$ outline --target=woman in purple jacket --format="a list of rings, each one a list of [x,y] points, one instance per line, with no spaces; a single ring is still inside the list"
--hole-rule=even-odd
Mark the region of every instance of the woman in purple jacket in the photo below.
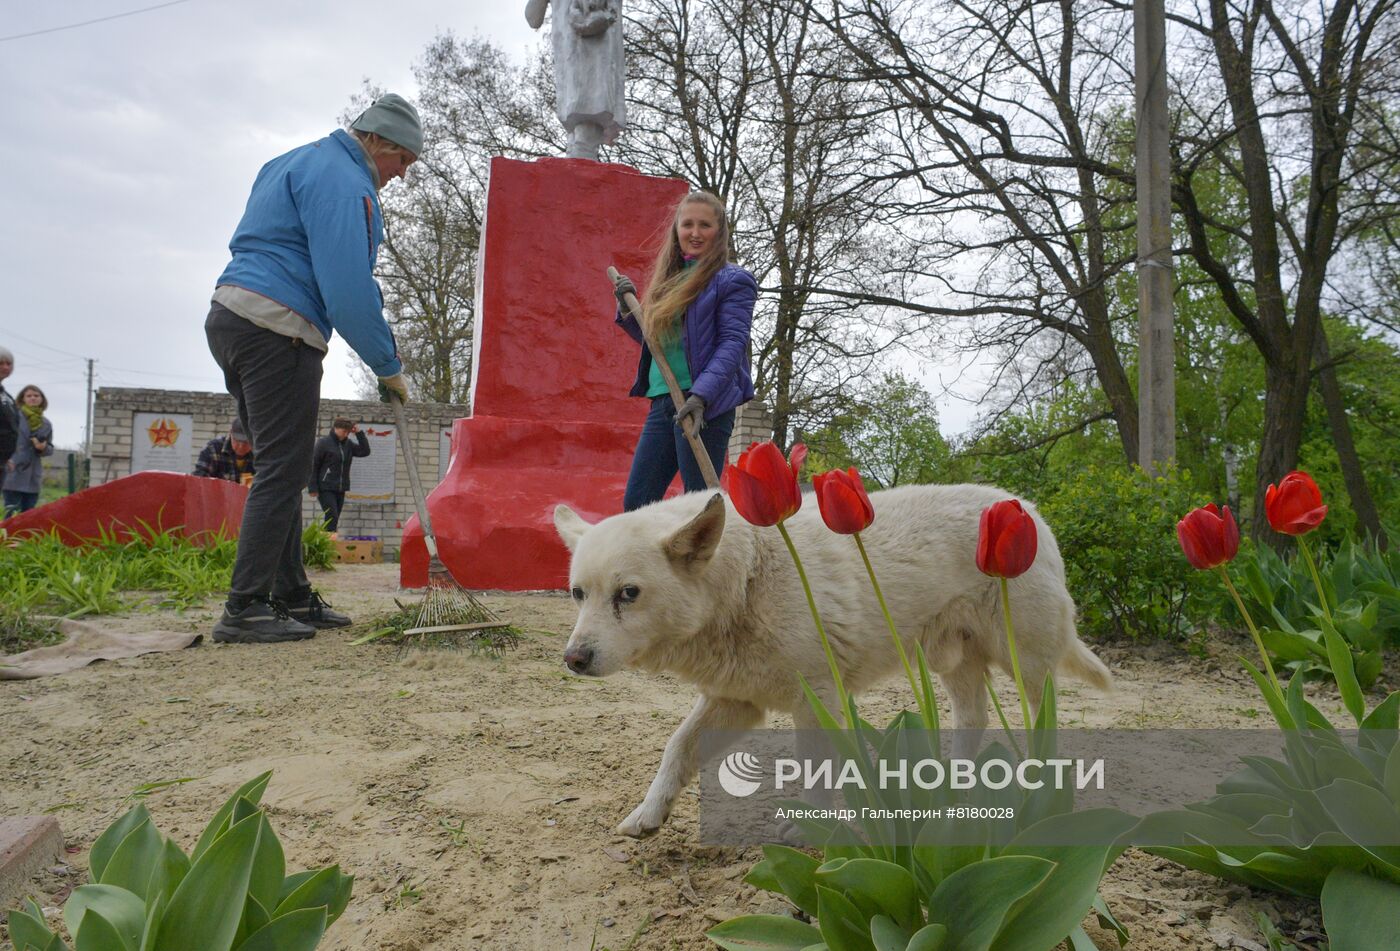
[[[659,344],[686,397],[677,413],[665,383],[645,344],[641,349],[637,377],[629,395],[649,397],[652,404],[637,445],[623,501],[624,512],[660,500],[679,469],[685,491],[701,491],[706,485],[680,424],[685,417],[694,421],[717,474],[723,468],[737,408],[755,395],[749,368],[750,329],[758,289],[751,273],[728,261],[730,233],[723,203],[711,193],[697,191],[686,195],[675,209],[674,224],[658,254],[642,307],[647,335]],[[616,322],[639,343],[643,343],[642,329],[622,305]],[[631,280],[623,276],[615,288],[620,305],[625,293],[637,293]]]

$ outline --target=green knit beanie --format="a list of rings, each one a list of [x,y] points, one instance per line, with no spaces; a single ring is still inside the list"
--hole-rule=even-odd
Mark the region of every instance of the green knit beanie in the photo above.
[[[419,116],[413,105],[397,94],[387,93],[374,102],[351,123],[351,129],[376,134],[411,152],[416,157],[421,153],[423,145],[423,133]]]

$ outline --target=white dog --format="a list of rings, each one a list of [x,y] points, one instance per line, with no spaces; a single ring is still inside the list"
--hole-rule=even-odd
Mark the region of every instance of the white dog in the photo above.
[[[626,666],[672,673],[700,688],[698,702],[667,744],[660,767],[643,801],[617,828],[622,835],[641,836],[655,832],[668,817],[677,796],[696,774],[700,730],[744,730],[760,725],[767,710],[788,711],[799,730],[818,728],[797,680],[800,673],[833,712],[838,709],[829,669],[795,569],[778,530],[749,525],[722,496],[697,491],[589,525],[564,504],[555,508],[555,527],[572,553],[569,588],[580,612],[564,660],[576,675],[607,676]],[[975,563],[981,511],[1009,494],[985,485],[903,487],[871,494],[876,520],[861,535],[909,656],[917,640],[949,693],[955,729],[982,730],[988,722],[985,674],[991,666],[1011,671],[996,579],[981,574]],[[811,497],[807,506],[785,523],[803,562],[845,685],[854,694],[899,670],[900,662],[853,539],[827,530]],[[1065,587],[1063,563],[1052,534],[1032,505],[1025,505],[1038,526],[1038,554],[1031,569],[1008,583],[1019,658],[1028,694],[1037,706],[1046,673],[1059,668],[1105,690],[1112,683],[1108,669],[1076,636],[1074,604]]]

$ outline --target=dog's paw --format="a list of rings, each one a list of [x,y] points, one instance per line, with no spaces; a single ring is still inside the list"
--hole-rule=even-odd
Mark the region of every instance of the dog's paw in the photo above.
[[[617,826],[615,831],[619,834],[634,838],[645,838],[657,832],[668,816],[665,811],[650,807],[647,803],[643,802],[622,822]]]

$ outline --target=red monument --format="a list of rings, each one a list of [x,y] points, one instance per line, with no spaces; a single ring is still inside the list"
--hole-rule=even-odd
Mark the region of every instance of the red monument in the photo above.
[[[629,167],[580,159],[541,159],[529,162],[497,158],[492,161],[477,291],[471,416],[455,421],[452,438],[452,459],[445,479],[427,499],[443,562],[461,585],[476,589],[528,590],[562,588],[567,582],[568,552],[554,533],[553,508],[564,501],[590,521],[618,513],[635,444],[648,406],[627,396],[637,369],[638,346],[612,323],[615,304],[606,272],[613,265],[644,287],[657,248],[671,222],[672,208],[688,189],[684,181],[646,176]],[[408,588],[426,585],[427,555],[416,517],[406,525],[401,554],[401,583]]]

